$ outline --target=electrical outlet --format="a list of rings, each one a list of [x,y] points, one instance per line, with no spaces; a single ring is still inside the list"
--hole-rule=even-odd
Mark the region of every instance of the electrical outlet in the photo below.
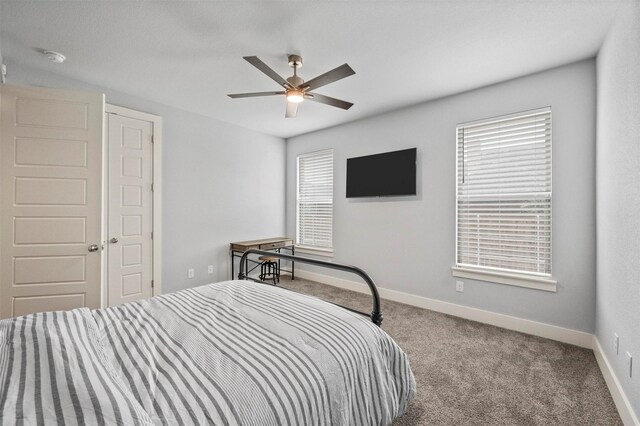
[[[462,281],[456,281],[456,291],[459,292],[464,292],[464,282]]]
[[[209,274],[213,274],[214,272],[214,266],[212,265],[208,265],[207,272]]]
[[[195,272],[193,268],[189,268],[191,269],[188,269],[188,278],[190,279],[195,277]]]
[[[629,351],[626,354],[628,358],[629,372],[629,377],[632,377],[633,369],[632,356]]]
[[[615,334],[614,332],[614,352],[617,356],[619,352],[619,337],[616,332]]]

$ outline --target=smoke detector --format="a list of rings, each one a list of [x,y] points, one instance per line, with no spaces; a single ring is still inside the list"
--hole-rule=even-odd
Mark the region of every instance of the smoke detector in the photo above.
[[[65,61],[66,60],[66,56],[58,52],[47,50],[46,50],[42,52],[49,60],[55,63],[61,63]]]

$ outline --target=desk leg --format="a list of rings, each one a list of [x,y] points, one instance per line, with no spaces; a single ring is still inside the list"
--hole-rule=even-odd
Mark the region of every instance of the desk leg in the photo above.
[[[281,260],[282,259],[278,258],[278,278],[280,273],[281,272],[279,272],[281,268]],[[276,251],[277,253],[281,253],[281,249],[279,247]]]
[[[236,279],[234,275],[234,253],[232,249],[231,252],[231,280],[232,280]]]
[[[291,266],[291,270],[292,282],[295,278],[295,261],[292,261]],[[292,251],[292,255],[295,256],[295,248],[296,247],[292,246],[291,251]]]

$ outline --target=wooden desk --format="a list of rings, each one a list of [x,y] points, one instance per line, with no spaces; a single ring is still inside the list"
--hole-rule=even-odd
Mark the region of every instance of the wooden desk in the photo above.
[[[237,257],[241,257],[244,252],[250,249],[269,250],[280,252],[281,249],[285,249],[291,251],[292,255],[295,255],[295,243],[293,239],[285,237],[274,237],[276,238],[271,238],[230,243],[231,265],[232,279],[235,279],[234,266],[234,259]],[[252,270],[256,268],[259,263],[248,259],[246,266],[245,275],[248,275]],[[292,260],[291,265],[291,270],[281,269],[282,271],[291,272],[292,281],[295,277],[294,272],[294,263]],[[249,271],[249,261],[258,264]]]

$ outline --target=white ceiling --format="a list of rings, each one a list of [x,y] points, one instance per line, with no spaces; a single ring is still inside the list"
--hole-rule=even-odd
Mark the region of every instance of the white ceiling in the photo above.
[[[478,87],[594,56],[602,43],[618,6],[618,1],[517,0],[417,1],[210,1],[206,2],[70,1],[0,1],[0,37],[3,56],[12,61],[202,114],[267,134],[289,137]],[[316,92],[353,102],[354,106],[347,111],[307,101],[300,106],[297,119],[284,119],[285,97],[229,99],[227,93],[279,90],[278,85],[241,58],[255,54],[285,78],[292,73],[286,62],[286,53],[302,54],[304,63],[299,75],[308,80],[347,61],[357,74],[320,89]],[[61,66],[47,61],[36,49],[50,49],[64,53],[69,59]]]

